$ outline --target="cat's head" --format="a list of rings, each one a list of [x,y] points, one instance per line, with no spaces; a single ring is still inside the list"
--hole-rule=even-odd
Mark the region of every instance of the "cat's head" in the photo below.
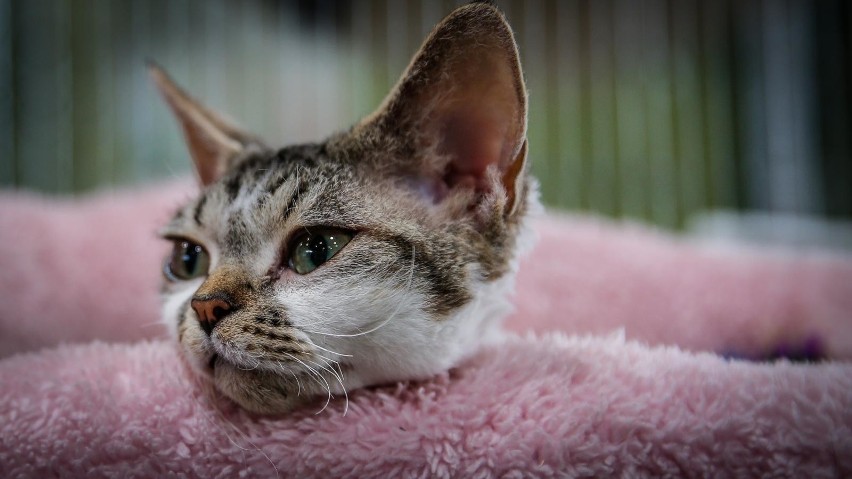
[[[152,66],[152,76],[179,120],[203,188],[199,196],[179,210],[162,232],[175,245],[164,267],[164,319],[175,333],[190,364],[224,394],[249,411],[280,413],[313,396],[339,394],[350,388],[398,380],[424,378],[453,366],[489,337],[494,323],[506,315],[525,215],[536,204],[534,186],[526,171],[526,94],[513,35],[501,13],[489,4],[472,4],[457,9],[435,28],[381,107],[354,127],[321,143],[271,148],[202,107],[170,81],[162,71]]]

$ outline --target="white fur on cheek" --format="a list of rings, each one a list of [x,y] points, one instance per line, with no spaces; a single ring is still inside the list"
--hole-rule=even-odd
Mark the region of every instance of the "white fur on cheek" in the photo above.
[[[288,318],[318,346],[316,353],[348,364],[353,367],[346,375],[346,387],[352,387],[398,379],[424,376],[432,373],[434,324],[432,318],[422,310],[424,296],[413,289],[399,286],[400,281],[381,281],[373,278],[360,280],[342,279],[280,292],[278,297],[288,312]]]
[[[178,286],[173,286],[173,290],[163,294],[162,314],[161,318],[167,329],[169,336],[177,342],[178,337],[178,330],[177,328],[179,316],[188,312],[182,311],[197,289],[201,286],[202,280],[194,280],[196,281],[183,282]],[[192,320],[188,316],[185,320]]]
[[[279,293],[278,298],[288,311],[288,318],[318,346],[317,354],[333,360],[344,362],[351,366],[344,381],[347,388],[412,379],[424,379],[449,368],[476,352],[481,344],[495,338],[497,324],[512,307],[508,298],[513,286],[514,274],[486,284],[478,284],[473,287],[474,299],[448,318],[436,318],[425,312],[425,297],[414,289],[399,286],[400,281],[350,280],[345,284],[322,285],[316,284],[309,288],[301,287]]]
[[[185,358],[194,369],[201,375],[209,374],[205,367],[211,351],[208,339],[196,322],[196,315],[188,306],[188,302],[203,281],[202,279],[186,282],[182,282],[172,286],[173,289],[179,289],[165,294],[162,311],[162,317],[169,335],[175,342],[179,343]]]

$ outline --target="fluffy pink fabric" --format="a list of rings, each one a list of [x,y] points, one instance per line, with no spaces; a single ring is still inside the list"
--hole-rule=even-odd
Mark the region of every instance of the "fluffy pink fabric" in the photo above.
[[[633,477],[640,476],[837,477],[852,474],[852,368],[847,365],[796,366],[731,363],[709,354],[691,355],[676,349],[651,349],[616,338],[600,339],[548,336],[513,340],[499,348],[486,350],[463,366],[428,382],[354,392],[345,416],[343,401],[334,401],[318,415],[321,404],[285,418],[254,418],[224,405],[220,414],[177,367],[176,350],[163,342],[122,345],[90,344],[19,356],[0,362],[4,387],[0,395],[0,465],[8,477],[161,477],[176,470],[197,477],[274,477],[275,468],[282,477]]]
[[[140,191],[99,195],[84,200],[46,199],[12,192],[0,197],[0,358],[0,426],[0,473],[7,477],[92,476],[158,477],[173,472],[199,477],[263,476],[310,477],[671,476],[782,476],[835,477],[852,475],[852,364],[841,361],[807,365],[731,362],[701,351],[724,351],[761,357],[782,343],[797,345],[817,336],[830,358],[852,359],[852,258],[818,254],[796,256],[703,248],[647,229],[582,218],[545,218],[535,224],[542,238],[521,269],[516,312],[507,323],[510,330],[535,331],[484,351],[460,367],[424,383],[404,384],[354,392],[344,416],[345,401],[336,399],[320,414],[322,404],[283,418],[254,418],[200,391],[186,375],[172,345],[163,340],[141,341],[159,336],[157,287],[160,263],[167,246],[154,240],[154,232],[191,188],[182,183]],[[622,327],[628,338],[659,347],[647,346],[609,333]],[[566,336],[562,333],[608,333],[600,337]],[[135,344],[84,343],[94,339]]]
[[[157,239],[156,233],[193,189],[186,181],[156,188],[118,193],[108,192],[82,199],[50,199],[32,194],[6,192],[0,194],[0,305],[0,358],[16,352],[32,350],[65,342],[85,342],[95,339],[129,341],[163,335],[159,319],[159,297],[160,265],[168,249],[167,244]]]

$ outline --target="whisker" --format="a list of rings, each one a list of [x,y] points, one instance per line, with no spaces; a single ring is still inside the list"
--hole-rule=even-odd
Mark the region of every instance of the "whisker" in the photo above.
[[[247,350],[243,350],[244,354],[255,359],[259,359],[264,357],[263,353],[262,352],[258,352],[252,353],[253,352]]]
[[[245,371],[252,371],[260,367],[262,361],[258,360],[263,356],[255,356],[241,348],[236,347],[233,342],[227,341],[222,343],[228,347],[225,351],[225,353],[218,353],[240,370]],[[243,366],[242,364],[241,358],[235,358],[232,356],[242,356],[243,354],[235,354],[230,352],[231,350],[235,350],[245,354],[247,356],[255,360],[255,364],[252,366]]]
[[[332,362],[334,367],[335,365],[341,378],[343,378],[344,374],[343,373],[342,368],[339,362],[316,353],[314,353],[314,355],[321,359],[325,361],[327,365],[332,366]]]
[[[245,367],[241,365],[237,364],[235,364],[239,370],[246,371],[252,371],[257,369],[260,365],[260,361],[257,361],[253,366],[249,367]]]
[[[340,353],[330,350],[318,345],[316,342],[312,342],[313,346],[321,350],[338,356],[347,357],[353,357],[353,355],[349,354]]]
[[[238,363],[234,361],[231,362],[240,370],[245,371],[252,371],[258,368],[261,364],[261,362],[258,357],[251,357],[256,360],[254,365],[250,367],[245,367]]]
[[[321,386],[323,386],[323,382],[328,392],[327,400],[325,404],[315,415],[322,413],[326,409],[330,402],[333,396],[331,392],[330,386],[323,376],[313,368],[293,355],[285,352],[284,354],[301,364],[314,376],[317,383]],[[321,382],[315,378],[318,378],[323,381]]]
[[[323,335],[333,337],[350,338],[369,334],[376,331],[390,322],[397,314],[402,307],[403,302],[399,302],[393,313],[386,319],[376,326],[374,328],[356,333],[346,334],[338,334],[315,331],[310,331],[305,329],[301,329],[308,333]],[[412,263],[407,283],[406,288],[410,290],[415,266],[415,246],[412,244]]]
[[[321,365],[316,362],[308,360],[307,361],[331,373],[338,381],[342,381],[342,376],[339,375],[337,370],[333,369],[329,370],[328,367],[333,367],[327,358],[322,356],[316,355],[316,357],[325,361],[325,365]]]
[[[297,375],[289,368],[283,365],[280,361],[276,361],[280,368],[284,371],[288,372],[293,376],[296,381],[297,385],[297,397],[300,397],[302,389],[301,383]]]
[[[316,363],[312,361],[308,361],[322,369],[332,374],[340,385],[342,389],[345,398],[345,402],[343,416],[345,416],[348,411],[349,401],[348,394],[345,387],[343,383],[343,378],[334,371],[320,364]]]

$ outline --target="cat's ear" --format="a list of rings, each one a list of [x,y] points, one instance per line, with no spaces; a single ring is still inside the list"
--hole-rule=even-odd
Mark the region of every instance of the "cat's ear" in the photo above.
[[[216,114],[203,106],[184,91],[156,64],[149,62],[148,69],[152,79],[179,122],[200,182],[205,186],[215,181],[232,166],[234,162],[248,145],[257,143],[257,139],[233,126]]]
[[[511,214],[517,207],[520,199],[527,147],[526,142],[527,98],[516,45],[511,29],[500,11],[488,3],[473,3],[459,8],[446,17],[431,33],[393,90],[376,113],[367,118],[364,123],[396,138],[396,142],[416,158],[420,175],[432,182],[432,193],[437,202],[455,187],[475,187],[479,199],[502,188],[506,199],[506,213]]]

